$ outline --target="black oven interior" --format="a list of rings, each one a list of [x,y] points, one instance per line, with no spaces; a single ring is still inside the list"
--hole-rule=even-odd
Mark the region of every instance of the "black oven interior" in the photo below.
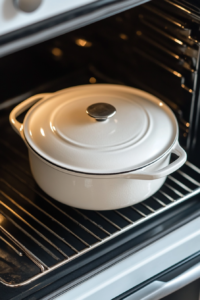
[[[200,40],[198,7],[188,1],[159,1],[155,0],[114,16],[66,34],[6,57],[2,59],[1,66],[3,76],[1,84],[1,103],[16,96],[26,97],[25,93],[32,94],[45,91],[49,92],[75,85],[83,84],[108,83],[124,84],[142,89],[156,95],[168,104],[175,113],[179,123],[180,133],[180,142],[191,154],[199,142],[197,140],[199,124],[199,45]]]
[[[73,241],[73,237],[68,236],[65,243],[54,232],[64,232],[63,224],[74,227],[70,220],[66,221],[60,210],[64,210],[68,214],[76,219],[77,212],[73,212],[70,208],[64,208],[48,197],[37,187],[30,173],[26,148],[13,131],[8,123],[8,115],[14,105],[36,93],[53,92],[67,87],[85,84],[108,83],[121,84],[135,87],[153,94],[167,103],[175,113],[179,124],[181,145],[186,149],[189,161],[200,168],[200,161],[198,155],[200,148],[200,104],[199,93],[200,83],[199,79],[200,37],[200,12],[198,1],[174,0],[154,0],[147,3],[66,34],[1,58],[1,71],[2,75],[0,89],[1,98],[0,107],[1,136],[0,141],[1,178],[0,183],[1,188],[0,219],[8,233],[3,232],[0,239],[1,249],[0,255],[4,267],[0,277],[5,281],[15,284],[28,279],[42,271],[40,261],[29,258],[29,253],[25,250],[34,247],[35,255],[41,258],[47,267],[55,264],[62,259],[74,254],[74,250],[68,245],[68,241],[81,251],[83,247],[82,241]],[[191,177],[195,178],[195,182],[200,182],[199,174],[193,169],[186,166],[187,171]],[[97,240],[81,231],[84,242],[91,245]],[[118,226],[125,227],[130,217],[128,210],[123,220],[118,219]],[[105,234],[96,228],[95,234],[103,239]],[[21,244],[25,245],[23,251],[27,254],[20,260]],[[193,191],[198,187],[193,183],[189,183],[189,190]],[[42,232],[40,221],[44,223],[48,228],[53,228],[51,233],[43,226]],[[108,231],[114,232],[113,224],[107,224]],[[143,206],[141,213],[148,215],[150,212]],[[88,221],[79,214],[84,225],[88,225]],[[9,239],[8,232],[19,242]],[[4,285],[7,295],[5,299],[12,298]],[[58,206],[58,211],[53,213],[54,205]],[[20,287],[18,291],[26,291],[24,287]],[[86,216],[93,220],[92,213]],[[187,195],[186,191],[181,189],[181,193]],[[105,218],[100,221],[104,227]],[[42,197],[46,199],[46,203],[41,201]],[[138,219],[137,213],[133,218]],[[109,218],[113,217],[111,211]],[[61,225],[56,220],[60,220]],[[52,222],[57,225],[52,226]],[[52,237],[56,238],[56,243]]]

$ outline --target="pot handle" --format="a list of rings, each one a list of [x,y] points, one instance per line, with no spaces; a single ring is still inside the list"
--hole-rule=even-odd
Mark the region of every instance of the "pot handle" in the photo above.
[[[41,99],[43,100],[48,97],[49,97],[50,94],[44,93],[42,94],[38,94],[33,96],[22,102],[14,108],[11,112],[9,116],[9,120],[11,125],[16,132],[24,139],[23,132],[23,124],[19,122],[18,122],[16,118],[22,113],[30,107],[36,102]]]
[[[155,170],[151,172],[140,170],[133,172],[121,174],[120,177],[128,179],[148,180],[152,180],[161,178],[165,177],[174,172],[178,169],[186,162],[187,156],[186,152],[184,150],[179,144],[178,141],[172,149],[171,153],[173,153],[180,157],[178,157],[178,158],[167,166],[158,170]]]

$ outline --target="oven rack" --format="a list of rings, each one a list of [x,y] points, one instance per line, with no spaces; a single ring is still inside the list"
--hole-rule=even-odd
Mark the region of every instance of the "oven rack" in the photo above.
[[[26,149],[16,137],[10,144],[0,139],[1,168],[0,181],[0,242],[11,254],[10,261],[17,266],[9,271],[9,275],[3,273],[0,278],[0,282],[5,285],[11,287],[19,287],[28,284],[54,270],[66,264],[71,261],[134,227],[182,202],[187,200],[200,192],[200,169],[187,161],[182,168],[169,176],[160,190],[150,198],[138,204],[122,209],[110,211],[89,211],[73,208],[62,204],[52,199],[43,192],[35,183],[30,172],[28,158]],[[20,275],[20,265],[23,272],[23,276]],[[18,141],[18,148],[13,146]],[[30,278],[30,273],[34,274]],[[29,270],[34,270],[33,273]]]

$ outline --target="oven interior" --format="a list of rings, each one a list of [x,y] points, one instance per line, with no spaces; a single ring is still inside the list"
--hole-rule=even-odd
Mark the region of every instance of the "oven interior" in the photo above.
[[[198,155],[200,148],[200,111],[199,88],[200,9],[197,1],[175,0],[155,0],[82,28],[4,57],[1,61],[2,76],[0,90],[1,97],[0,108],[0,122],[1,126],[0,143],[0,159],[1,163],[0,176],[0,258],[1,261],[0,282],[5,289],[20,288],[53,271],[115,237],[167,210],[189,199],[200,192],[200,162]],[[188,153],[188,161],[180,170],[169,176],[163,187],[154,196],[139,204],[120,210],[106,212],[83,211],[63,205],[50,198],[36,185],[30,171],[26,147],[10,126],[8,120],[9,113],[16,104],[37,93],[52,92],[72,86],[98,83],[110,83],[126,85],[138,88],[153,94],[168,104],[176,115],[179,125],[180,134],[179,141]],[[23,120],[23,115],[19,117]]]

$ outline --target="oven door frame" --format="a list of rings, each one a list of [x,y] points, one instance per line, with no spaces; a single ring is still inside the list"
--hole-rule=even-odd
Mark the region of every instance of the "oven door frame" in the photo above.
[[[175,268],[172,268],[163,275],[158,275],[154,280],[143,287],[138,289],[132,293],[132,290],[131,290],[114,299],[117,300],[123,299],[126,300],[139,300],[143,299],[148,300],[158,300],[162,298],[172,294],[192,283],[197,281],[199,285],[199,296],[200,294],[200,252],[189,258],[184,262]],[[195,299],[191,298],[191,300],[198,300],[198,298]],[[181,273],[178,276],[177,273]]]
[[[63,300],[67,298],[72,299],[80,298],[89,300],[94,299],[113,299],[117,300],[122,299],[126,299],[127,295],[142,289],[149,284],[159,278],[162,280],[169,272],[173,271],[172,276],[177,276],[177,270],[181,270],[183,273],[184,264],[188,269],[188,261],[191,267],[200,260],[200,231],[200,216],[183,225],[166,235],[148,245],[139,251],[132,253],[130,252],[124,253],[124,257],[119,257],[109,262],[109,265],[103,265],[92,272],[86,274],[80,278],[60,288],[49,294],[46,289],[47,294],[42,298],[43,300],[52,299]],[[197,278],[197,271],[195,268],[193,277],[188,277],[188,283]],[[145,265],[144,261],[144,257],[147,257],[147,254],[155,258],[154,260],[150,259]],[[168,245],[170,240],[174,242],[170,245],[171,253],[166,251],[166,242]],[[138,269],[134,264],[141,265]],[[154,268],[157,260],[157,268]],[[133,279],[137,276],[138,280]],[[190,262],[194,259],[193,264]],[[133,284],[135,280],[137,284]],[[187,283],[185,280],[185,286]]]

